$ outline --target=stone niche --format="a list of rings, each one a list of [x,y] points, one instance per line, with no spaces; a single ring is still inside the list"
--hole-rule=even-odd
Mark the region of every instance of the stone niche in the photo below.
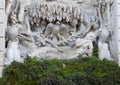
[[[76,58],[79,56],[84,57],[88,57],[92,56],[93,52],[94,45],[98,46],[98,58],[102,60],[105,58],[109,60],[113,60],[115,59],[114,54],[116,54],[112,50],[114,47],[115,42],[114,40],[115,34],[113,30],[114,24],[113,25],[114,13],[113,15],[114,9],[114,0],[6,0],[6,7],[7,27],[5,33],[5,41],[6,45],[5,46],[6,50],[5,61],[4,65],[10,65],[13,60],[15,60],[22,63],[27,56],[34,57],[38,59],[50,59],[54,58],[61,59],[69,59]]]

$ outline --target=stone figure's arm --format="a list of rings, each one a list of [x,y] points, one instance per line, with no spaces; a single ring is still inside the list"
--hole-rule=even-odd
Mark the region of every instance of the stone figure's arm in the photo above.
[[[18,37],[20,40],[25,40],[31,42],[33,41],[25,34],[19,34]]]
[[[50,44],[52,45],[50,46],[57,48],[58,46],[53,43],[52,42],[52,41],[46,38],[45,37],[45,41]]]
[[[11,16],[10,14],[10,18],[13,25],[14,24],[18,22],[17,15],[14,10],[13,12],[12,10]]]
[[[29,20],[29,16],[27,14],[25,17],[25,23],[27,31],[27,34],[30,38],[31,36],[31,38],[34,42],[33,35],[31,29]]]
[[[110,18],[111,14],[111,5],[113,2],[113,0],[105,0],[106,6],[106,11],[107,15],[106,19],[107,17],[107,22],[109,22],[109,21],[111,17]]]
[[[44,33],[45,36],[48,37],[54,32],[54,28],[55,26],[51,23],[49,23],[46,28],[45,32]]]
[[[89,49],[88,55],[91,56],[92,56],[93,50],[94,46],[93,48],[93,44],[90,40],[89,44],[89,48],[88,51]]]
[[[98,11],[98,14],[100,21],[101,24],[103,21],[102,14],[101,9],[102,11],[101,6],[101,0],[99,0],[97,11]]]
[[[92,41],[90,41],[89,44],[89,49],[92,51],[94,47]]]
[[[11,10],[11,8],[13,1],[14,0],[7,0],[6,3],[6,9],[5,7],[6,11],[6,13],[8,16]]]
[[[78,38],[79,39],[76,39],[75,43],[75,47],[77,47],[78,48],[84,46],[87,42],[88,44],[88,40],[87,40],[83,38],[82,39]]]
[[[68,38],[69,34],[69,31],[68,26],[67,26],[63,24],[61,24],[59,30],[60,35],[66,38]]]
[[[24,19],[24,7],[23,2],[20,2],[19,8],[21,8],[19,10],[18,19],[20,23],[23,23]]]

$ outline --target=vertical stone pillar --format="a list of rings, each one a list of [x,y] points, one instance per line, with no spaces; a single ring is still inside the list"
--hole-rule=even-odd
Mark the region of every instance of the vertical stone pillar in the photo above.
[[[115,19],[117,23],[116,27],[117,31],[116,29],[117,33],[116,31],[117,36],[116,34],[117,42],[117,48],[116,46],[117,52],[117,56],[116,60],[119,66],[120,66],[120,0],[116,0],[116,7],[115,5],[116,13],[116,18]],[[114,29],[113,28],[113,30],[114,30]]]
[[[0,0],[0,77],[2,77],[3,64],[4,60],[5,52],[5,33],[6,21],[5,8],[5,0]]]

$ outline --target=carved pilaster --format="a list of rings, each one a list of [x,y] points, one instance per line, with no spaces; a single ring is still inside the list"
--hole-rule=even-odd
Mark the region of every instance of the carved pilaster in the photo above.
[[[4,60],[5,52],[5,30],[6,24],[4,23],[6,23],[5,19],[6,21],[5,8],[5,0],[0,0],[0,77],[2,77],[2,73]]]
[[[116,27],[116,32],[117,30],[116,34],[117,42],[117,48],[116,46],[117,50],[117,54],[116,58],[117,56],[116,60],[119,66],[120,66],[120,8],[119,10],[120,4],[120,0],[116,0],[116,4],[115,2],[116,6],[115,5],[116,9],[115,7],[116,13],[116,23],[117,21]]]

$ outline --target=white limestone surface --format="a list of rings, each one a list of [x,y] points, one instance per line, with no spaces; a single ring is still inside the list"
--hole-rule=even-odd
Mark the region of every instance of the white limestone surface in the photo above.
[[[117,24],[116,26],[117,32],[116,36],[117,40],[116,38],[117,42],[117,48],[116,46],[117,50],[117,54],[116,58],[117,56],[116,60],[119,66],[120,66],[120,7],[119,9],[120,5],[120,0],[116,0],[116,5],[115,3],[116,7],[115,5],[116,15],[116,19],[115,17]]]
[[[2,71],[4,64],[3,66],[5,54],[5,31],[6,23],[5,25],[6,21],[5,8],[5,0],[0,0],[0,78],[2,75]]]

